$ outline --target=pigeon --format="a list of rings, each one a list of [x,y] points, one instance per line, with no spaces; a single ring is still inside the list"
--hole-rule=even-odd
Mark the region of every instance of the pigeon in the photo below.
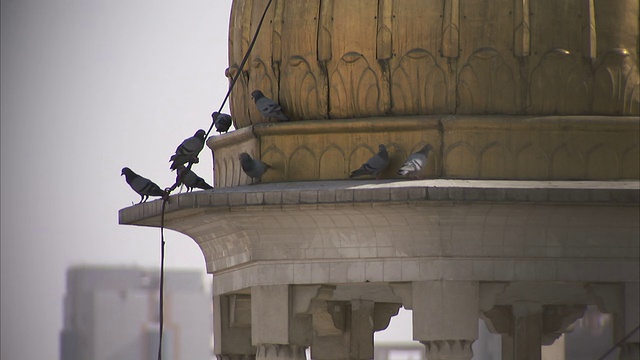
[[[170,161],[173,161],[169,169],[173,170],[177,169],[178,165],[182,165],[188,162],[195,163],[199,162],[198,156],[199,152],[203,149],[205,141],[206,132],[200,128],[194,135],[195,136],[185,139],[177,148],[175,154],[171,156]]]
[[[212,189],[213,187],[206,183],[204,179],[200,177],[195,173],[191,170],[185,167],[182,164],[178,166],[177,171],[176,183],[183,184],[186,186],[188,192],[193,190],[193,188],[197,188],[205,190]]]
[[[214,112],[213,114],[212,112],[212,119],[213,117],[215,127],[217,132],[221,133],[223,132],[227,133],[229,129],[232,124],[232,119],[230,115],[223,113]]]
[[[244,152],[239,155],[240,164],[243,170],[252,180],[257,178],[259,183],[261,177],[271,166],[259,160],[252,159],[248,153]]]
[[[279,121],[289,121],[289,118],[283,113],[281,108],[279,104],[268,98],[259,90],[256,90],[251,93],[251,97],[253,98],[258,109],[265,118],[274,118]]]
[[[156,184],[150,180],[139,175],[134,172],[128,167],[124,167],[121,172],[121,176],[125,174],[126,181],[134,191],[140,195],[141,199],[139,203],[146,202],[149,196],[158,196],[162,197],[165,196],[165,192]]]
[[[403,176],[409,175],[412,178],[417,179],[419,174],[426,164],[427,162],[429,152],[433,149],[432,145],[427,144],[419,151],[409,156],[407,159],[398,171],[397,174]]]
[[[379,152],[375,155],[362,164],[361,167],[351,172],[350,178],[367,175],[375,175],[376,179],[380,173],[389,165],[389,160],[388,153],[386,148],[383,144],[379,144]]]

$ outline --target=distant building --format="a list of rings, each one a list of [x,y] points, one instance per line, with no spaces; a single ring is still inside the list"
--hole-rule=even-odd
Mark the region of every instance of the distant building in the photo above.
[[[159,270],[116,267],[77,266],[67,270],[67,286],[64,302],[64,327],[60,335],[60,360],[146,360],[157,359],[159,332]],[[163,360],[212,359],[212,314],[211,297],[204,288],[202,274],[196,271],[165,271],[164,306]]]

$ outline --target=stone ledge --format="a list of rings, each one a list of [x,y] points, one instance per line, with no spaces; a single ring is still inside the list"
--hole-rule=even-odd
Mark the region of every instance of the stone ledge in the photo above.
[[[639,178],[638,153],[640,122],[637,116],[570,116],[440,115],[425,115],[301,121],[282,123],[258,124],[208,139],[207,144],[215,155],[214,183],[216,188],[231,187],[250,184],[251,180],[244,174],[238,165],[238,153],[246,152],[273,166],[261,179],[265,183],[297,181],[347,180],[350,173],[377,152],[377,144],[385,144],[388,148],[390,165],[380,174],[383,179],[405,180],[396,173],[408,156],[428,143],[434,148],[420,176],[435,179],[449,178],[462,179],[547,180],[564,181],[569,180],[614,181]]]
[[[166,207],[166,213],[172,220],[205,210],[218,207],[243,211],[254,207],[294,207],[298,209],[323,206],[382,204],[398,204],[421,201],[561,203],[612,204],[640,204],[640,181],[519,181],[497,180],[459,180],[437,179],[434,180],[384,180],[380,181],[364,180],[290,182],[249,185],[172,195]],[[152,226],[159,226],[162,201],[158,200],[124,208],[119,211],[119,223]]]

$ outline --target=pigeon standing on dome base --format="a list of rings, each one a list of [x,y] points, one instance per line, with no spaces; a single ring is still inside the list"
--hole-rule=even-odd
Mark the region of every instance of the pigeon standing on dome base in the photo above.
[[[379,179],[379,174],[387,167],[389,163],[389,159],[387,150],[384,144],[379,144],[379,152],[375,155],[362,164],[361,167],[351,172],[349,177],[352,178],[361,176],[370,175],[376,176],[376,179]]]
[[[427,163],[428,157],[429,152],[433,149],[432,145],[427,144],[419,151],[409,156],[401,167],[396,174],[403,176],[408,176],[412,179],[418,179],[420,173],[424,167]]]
[[[257,159],[253,159],[248,153],[244,152],[239,155],[240,163],[243,171],[252,179],[252,185],[254,179],[258,179],[257,183],[261,181],[261,177],[271,166]]]
[[[254,100],[257,107],[260,112],[265,118],[270,119],[275,119],[280,122],[284,122],[289,121],[289,118],[283,113],[280,105],[274,101],[268,98],[259,90],[254,90],[251,94],[252,99]]]

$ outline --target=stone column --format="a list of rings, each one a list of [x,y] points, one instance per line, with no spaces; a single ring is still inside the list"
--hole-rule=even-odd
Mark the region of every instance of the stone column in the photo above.
[[[425,345],[427,360],[470,360],[473,355],[471,346],[478,336],[478,321],[479,287],[477,282],[461,281],[428,281],[424,282],[413,282],[412,287],[413,325],[413,338]]]
[[[321,305],[317,306],[314,316],[314,335],[311,350],[313,360],[341,360],[345,359],[362,360],[374,359],[373,335],[375,331],[383,330],[387,327],[392,316],[396,315],[401,304],[397,303],[379,303],[369,300],[352,300],[350,301],[326,301],[324,307]],[[331,318],[321,316],[323,308]]]
[[[604,284],[589,284],[588,288],[595,299],[599,310],[604,313],[610,313],[613,317],[614,332],[613,341],[617,343],[627,335],[631,333],[640,322],[640,285],[637,281],[632,283]],[[640,333],[636,331],[620,345],[619,360],[637,360],[640,356]]]
[[[218,360],[251,360],[255,359],[256,350],[251,343],[251,300],[249,295],[226,295],[214,296],[214,352]]]
[[[375,305],[373,301],[353,300],[351,302],[350,355],[349,359],[373,359],[374,355],[373,338],[374,330],[374,307]]]
[[[294,320],[291,307],[292,299],[292,292],[289,285],[271,285],[267,286],[255,286],[251,288],[251,332],[252,344],[257,347],[256,360],[306,360],[305,349],[307,345],[295,341],[295,332],[302,333],[306,331]]]
[[[550,345],[564,333],[570,331],[570,327],[574,321],[582,317],[586,309],[586,305],[544,305],[534,302],[515,301],[512,305],[497,305],[483,313],[483,318],[491,332],[502,334],[502,360],[541,360],[541,345]]]
[[[512,307],[514,321],[513,348],[513,359],[524,360],[541,360],[542,332],[542,305],[538,303],[516,302]]]
[[[631,333],[640,323],[640,283],[637,282],[633,283],[624,283],[624,335]],[[621,345],[621,349],[619,357],[620,360],[635,360],[640,359],[640,330],[636,331]]]

